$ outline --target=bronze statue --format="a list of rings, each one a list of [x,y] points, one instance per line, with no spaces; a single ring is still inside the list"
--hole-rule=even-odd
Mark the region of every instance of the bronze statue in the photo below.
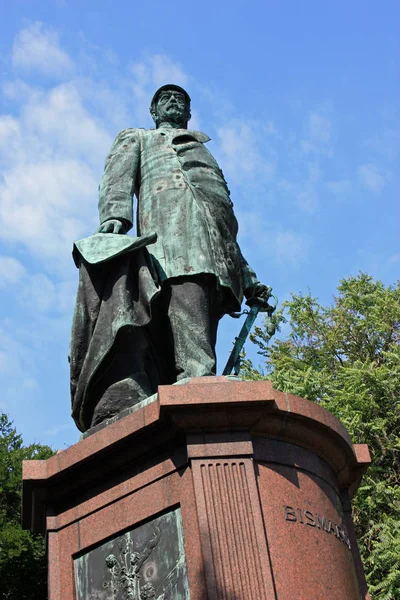
[[[218,321],[224,314],[240,309],[243,296],[268,300],[272,289],[259,282],[254,272],[243,257],[236,240],[238,228],[228,188],[221,169],[205,145],[211,139],[203,133],[187,129],[190,118],[190,97],[184,89],[175,85],[164,85],[154,94],[150,109],[156,129],[126,129],[119,133],[108,156],[100,186],[99,208],[101,225],[96,235],[89,239],[89,253],[84,241],[76,243],[75,258],[81,272],[80,292],[75,313],[71,351],[73,414],[79,428],[84,430],[151,395],[159,384],[171,384],[186,378],[216,374],[215,347]],[[137,197],[137,239],[125,235],[133,225],[133,195]],[[106,313],[107,331],[96,332],[102,310]],[[102,261],[98,256],[105,244],[107,248]],[[84,331],[83,340],[78,328]]]

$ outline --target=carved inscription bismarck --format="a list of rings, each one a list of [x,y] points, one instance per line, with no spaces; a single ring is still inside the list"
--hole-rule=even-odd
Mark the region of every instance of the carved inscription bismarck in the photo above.
[[[297,523],[324,531],[328,534],[332,534],[350,549],[351,549],[351,544],[346,532],[337,524],[336,524],[325,516],[321,516],[317,513],[313,513],[309,510],[304,510],[300,508],[295,508],[288,505],[284,505],[284,510],[285,520],[290,522]]]

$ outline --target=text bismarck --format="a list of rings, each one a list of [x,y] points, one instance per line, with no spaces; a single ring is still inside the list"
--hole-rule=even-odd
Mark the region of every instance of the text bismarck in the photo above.
[[[303,510],[299,508],[296,509],[288,505],[284,505],[285,520],[290,522],[297,523],[324,531],[329,534],[333,534],[336,538],[346,545],[350,550],[351,548],[350,541],[345,531],[337,524],[335,524],[324,516],[321,516],[316,513],[313,513],[309,510]]]

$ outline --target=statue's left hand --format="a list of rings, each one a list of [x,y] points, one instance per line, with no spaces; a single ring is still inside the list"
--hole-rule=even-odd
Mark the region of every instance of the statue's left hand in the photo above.
[[[271,287],[258,282],[244,291],[245,295],[247,299],[246,304],[251,307],[255,305],[258,306],[259,311],[268,313],[265,322],[268,335],[271,337],[275,334],[276,329],[276,325],[274,321],[271,317],[275,310],[277,305],[277,298],[273,296]],[[269,304],[269,297],[273,297],[275,301],[273,304]]]
[[[259,282],[258,283],[248,288],[244,292],[246,299],[255,298],[259,298],[268,301],[272,294],[272,288]]]
[[[118,219],[111,219],[106,221],[97,229],[96,233],[106,233],[123,234],[127,232],[127,228],[124,222]]]

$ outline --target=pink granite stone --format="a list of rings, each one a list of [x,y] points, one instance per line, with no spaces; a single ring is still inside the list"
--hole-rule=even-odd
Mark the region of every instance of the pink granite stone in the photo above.
[[[74,560],[98,545],[179,506],[181,513],[191,600],[217,599],[246,600],[262,598],[268,600],[365,600],[369,599],[352,525],[349,498],[355,491],[370,460],[366,445],[353,446],[347,432],[338,420],[319,406],[297,397],[274,390],[269,381],[251,382],[230,381],[223,377],[192,379],[187,385],[160,386],[158,398],[45,461],[24,462],[23,519],[25,526],[48,534],[50,600],[77,600],[74,577]]]

